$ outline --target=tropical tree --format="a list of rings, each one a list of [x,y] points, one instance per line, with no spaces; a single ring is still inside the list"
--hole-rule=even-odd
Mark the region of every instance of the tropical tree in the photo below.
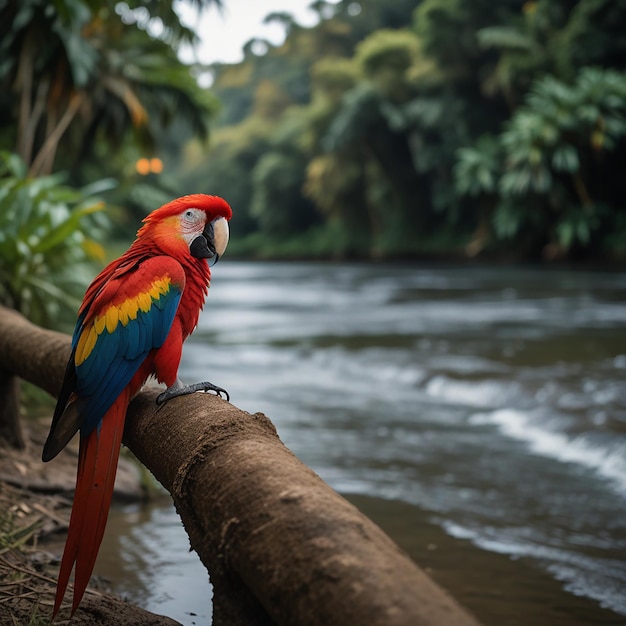
[[[549,73],[562,80],[570,82],[574,80],[580,67],[584,65],[619,67],[623,62],[626,46],[619,34],[626,26],[626,2],[622,0],[584,0],[573,3],[568,0],[538,0],[522,3],[520,11],[504,20],[484,26],[476,31],[476,40],[483,50],[497,51],[497,61],[484,80],[484,87],[489,92],[502,92],[506,97],[511,109],[520,104],[531,85],[541,74]]]
[[[321,141],[322,149],[339,157],[355,186],[354,201],[363,208],[361,222],[370,231],[370,245],[365,249],[375,254],[400,254],[415,251],[421,235],[426,233],[432,220],[432,205],[429,199],[433,181],[429,174],[427,149],[408,128],[415,126],[416,100],[423,92],[419,84],[427,82],[436,69],[433,64],[423,59],[418,38],[409,31],[378,30],[358,45],[353,62],[361,80],[345,93]],[[315,181],[328,186],[327,176],[319,176],[322,172],[333,173],[328,166],[332,159],[321,156],[309,171],[311,175],[307,182],[307,190],[328,202],[328,189],[315,192]],[[344,201],[331,203],[349,214],[354,208]],[[341,184],[328,187],[345,193],[347,185]],[[363,192],[357,189],[365,183],[366,203],[360,199]],[[351,230],[355,220],[350,218]],[[349,160],[356,162],[347,167]]]
[[[626,238],[623,196],[625,186],[621,179],[617,158],[610,158],[626,152],[626,73],[588,67],[581,69],[573,83],[569,84],[548,75],[535,82],[523,106],[518,109],[497,138],[484,138],[473,148],[460,149],[456,172],[457,189],[463,194],[491,197],[493,233],[498,239],[509,240],[521,236],[532,245],[542,247],[548,257],[563,256],[574,248],[585,249],[593,243],[594,238],[610,235],[610,241],[617,242],[616,231]]]
[[[51,198],[72,198],[73,204],[79,204],[80,190],[71,192],[61,185],[62,177],[48,175],[57,161],[71,171],[74,182],[81,181],[81,172],[88,172],[92,180],[102,177],[102,171],[112,172],[110,147],[128,144],[129,134],[143,150],[153,150],[164,129],[181,119],[198,136],[207,136],[208,116],[215,108],[215,100],[197,85],[190,71],[176,57],[176,45],[193,42],[197,36],[181,23],[170,3],[137,1],[126,4],[85,0],[61,0],[52,4],[41,0],[7,1],[0,6],[0,84],[3,88],[0,97],[0,142],[6,151],[13,146],[18,156],[5,159],[0,206],[6,219],[15,212],[14,187],[21,190],[20,200],[26,202],[31,198],[38,208],[20,214],[20,234],[41,230],[47,221],[59,220],[62,212]],[[22,266],[8,251],[5,240],[1,291],[13,305],[41,320],[41,307],[59,283],[52,271],[55,263],[46,263],[38,268]],[[99,159],[110,162],[97,171],[85,169]],[[50,280],[47,286],[42,270],[50,267]],[[71,221],[74,225],[81,211],[73,211]],[[18,275],[33,283],[18,282]],[[99,185],[100,191],[113,185]],[[31,178],[45,175],[40,182]],[[6,233],[14,231],[7,223]]]
[[[176,58],[175,47],[182,41],[192,41],[196,35],[181,24],[172,8],[172,3],[136,2],[125,5],[111,1],[67,0],[51,3],[42,0],[12,1],[4,4],[0,10],[0,51],[3,61],[0,67],[0,109],[3,119],[17,123],[2,127],[4,142],[11,137],[17,153],[28,166],[31,175],[49,174],[52,170],[61,144],[66,153],[84,158],[97,138],[106,141],[119,141],[130,130],[135,130],[136,138],[148,146],[155,143],[157,131],[172,120],[175,113],[183,114],[195,131],[207,135],[207,117],[214,109],[213,101],[197,86],[188,69]],[[160,37],[150,35],[158,20],[162,33]]]

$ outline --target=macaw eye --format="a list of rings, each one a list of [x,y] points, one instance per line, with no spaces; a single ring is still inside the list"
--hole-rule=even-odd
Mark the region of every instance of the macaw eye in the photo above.
[[[190,227],[195,227],[200,224],[204,222],[204,213],[196,208],[190,208],[183,211],[181,218],[183,223]]]

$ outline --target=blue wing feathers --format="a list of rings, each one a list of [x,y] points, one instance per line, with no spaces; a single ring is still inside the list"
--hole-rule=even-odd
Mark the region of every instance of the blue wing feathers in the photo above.
[[[127,359],[131,359],[137,358],[142,352],[140,340],[140,330],[138,324],[134,323],[130,323],[121,330],[125,333]]]
[[[153,342],[156,347],[160,347],[164,342],[168,334],[177,311],[181,296],[178,292],[175,297],[168,297],[162,296],[158,302],[162,304],[160,310],[161,314],[154,317],[153,336]]]
[[[125,325],[120,322],[112,333],[105,329],[97,338],[95,346],[89,355],[80,365],[76,365],[76,392],[79,398],[79,410],[83,417],[81,432],[86,435],[98,425],[104,415],[122,391],[129,383],[151,350],[162,346],[170,331],[182,294],[180,289],[171,284],[169,291],[152,300],[150,309],[146,312],[139,310],[135,319],[128,319]],[[89,332],[89,328],[83,327],[87,312],[83,312],[77,323],[72,345],[75,349],[82,332]]]
[[[146,356],[130,361],[122,361],[115,371],[104,383],[99,385],[96,392],[82,398],[80,408],[81,412],[85,417],[81,427],[81,432],[88,433],[100,423],[103,417],[110,407],[130,381]]]

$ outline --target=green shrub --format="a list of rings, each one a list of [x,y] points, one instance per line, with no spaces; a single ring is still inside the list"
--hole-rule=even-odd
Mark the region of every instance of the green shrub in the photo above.
[[[16,155],[0,151],[0,303],[20,311],[34,322],[51,327],[63,327],[65,322],[73,319],[85,289],[95,272],[94,261],[103,261],[104,251],[99,241],[108,225],[106,217],[99,213],[104,205],[93,195],[113,186],[111,181],[104,180],[79,190],[64,185],[59,175],[28,179],[25,166]]]

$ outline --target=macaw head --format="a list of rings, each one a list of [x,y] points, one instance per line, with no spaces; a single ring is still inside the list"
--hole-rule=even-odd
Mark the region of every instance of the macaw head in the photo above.
[[[144,224],[137,233],[137,241],[148,241],[156,245],[163,253],[178,259],[183,259],[190,255],[197,259],[206,259],[212,266],[222,256],[227,246],[229,238],[228,222],[231,218],[233,212],[227,202],[220,197],[202,194],[192,194],[174,200],[153,211],[143,220]]]

